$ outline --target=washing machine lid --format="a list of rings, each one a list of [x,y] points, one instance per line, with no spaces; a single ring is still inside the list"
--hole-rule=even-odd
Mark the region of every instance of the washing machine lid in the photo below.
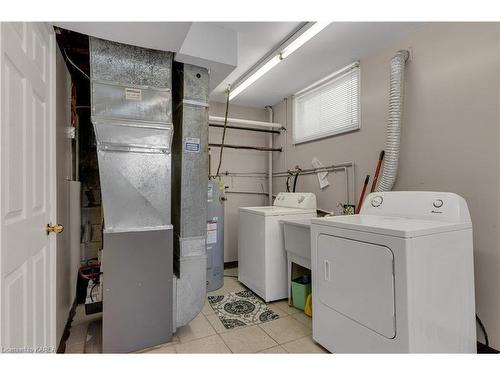
[[[321,218],[313,218],[310,223],[326,226],[338,228],[391,236],[405,238],[410,238],[446,232],[472,228],[471,223],[452,223],[443,221],[431,220],[413,219],[389,216],[367,215],[346,215],[344,216],[336,216]]]
[[[317,209],[316,195],[312,193],[308,193],[304,192],[300,193],[280,192],[276,197],[273,203],[274,206],[287,207],[293,208],[308,209]]]
[[[240,212],[246,212],[264,216],[284,216],[288,215],[309,214],[316,215],[316,209],[306,209],[286,207],[274,206],[262,206],[260,207],[240,207]]]

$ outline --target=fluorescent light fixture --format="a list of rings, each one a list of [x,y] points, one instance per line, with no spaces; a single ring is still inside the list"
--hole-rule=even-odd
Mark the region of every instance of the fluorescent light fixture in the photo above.
[[[234,99],[239,94],[251,85],[266,73],[278,64],[285,58],[287,57],[316,35],[327,26],[331,23],[329,22],[316,22],[284,48],[279,51],[279,52],[253,73],[246,78],[229,93],[229,100]]]
[[[281,55],[282,60],[287,57],[316,35],[327,26],[331,23],[329,22],[316,22],[309,28],[292,42],[282,50]]]
[[[251,85],[256,81],[262,76],[278,64],[282,60],[279,54],[271,59],[242,82],[234,90],[230,91],[229,100],[231,100],[244,90]]]

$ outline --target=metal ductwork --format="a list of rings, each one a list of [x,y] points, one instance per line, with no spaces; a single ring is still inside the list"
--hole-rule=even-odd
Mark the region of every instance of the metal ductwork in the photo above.
[[[405,64],[409,57],[409,52],[405,50],[401,50],[391,59],[390,68],[390,84],[389,107],[389,115],[387,129],[387,134],[383,172],[377,190],[380,191],[391,191],[396,179],[399,159],[400,143],[401,128],[403,109],[404,88]]]
[[[104,216],[102,267],[103,275],[103,352],[108,353],[129,352],[170,341],[173,333],[173,294],[174,290],[173,263],[173,228],[171,220],[171,147],[173,134],[172,113],[172,53],[131,46],[90,37],[91,93],[91,119],[94,127],[97,149]]]
[[[208,160],[208,109],[209,75],[206,69],[186,64],[175,63],[172,80],[172,53],[131,46],[90,37],[92,122],[95,130],[105,223],[102,268],[104,276],[103,315],[103,352],[128,352],[170,341],[172,334],[177,328],[190,322],[202,309],[206,296],[206,231]]]
[[[206,243],[207,223],[208,137],[208,113],[209,75],[207,69],[191,65],[174,62],[173,73],[173,82],[174,126],[172,178],[173,182],[172,199],[172,222],[174,226],[174,268],[177,275],[176,284],[175,313],[175,326],[180,327],[190,322],[201,310],[206,299],[207,265]]]

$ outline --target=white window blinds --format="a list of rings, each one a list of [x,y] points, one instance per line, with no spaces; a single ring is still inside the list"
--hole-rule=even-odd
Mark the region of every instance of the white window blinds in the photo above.
[[[310,141],[355,130],[360,128],[360,72],[359,63],[356,62],[330,75],[295,94],[293,98],[294,113],[293,118],[293,138],[294,144]]]

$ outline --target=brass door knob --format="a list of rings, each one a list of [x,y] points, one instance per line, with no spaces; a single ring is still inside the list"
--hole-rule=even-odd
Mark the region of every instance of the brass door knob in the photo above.
[[[63,226],[59,224],[55,225],[47,224],[46,231],[47,229],[47,235],[51,233],[52,232],[56,233],[60,233],[63,232],[64,228]]]

